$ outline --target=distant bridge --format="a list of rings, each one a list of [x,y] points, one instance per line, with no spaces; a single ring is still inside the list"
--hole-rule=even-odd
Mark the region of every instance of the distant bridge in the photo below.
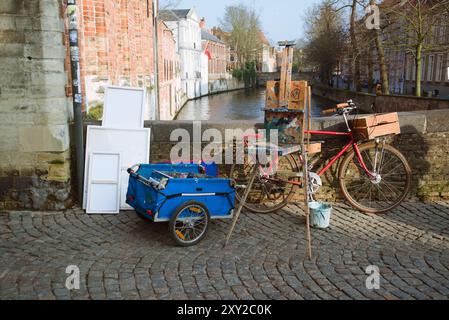
[[[257,85],[263,87],[265,87],[268,80],[269,81],[280,80],[280,72],[258,72],[257,75]],[[304,80],[311,81],[315,75],[315,73],[310,72],[307,72],[303,73],[293,73],[292,78],[293,82],[294,81]]]

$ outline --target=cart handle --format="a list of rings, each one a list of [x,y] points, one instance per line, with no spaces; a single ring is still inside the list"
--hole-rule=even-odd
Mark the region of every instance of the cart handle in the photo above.
[[[135,165],[130,168],[127,171],[129,175],[135,178],[140,182],[147,186],[155,188],[157,190],[163,190],[165,189],[168,182],[168,179],[163,179],[160,181],[158,181],[150,177],[147,179],[136,173],[133,169],[137,167],[141,167],[139,165]]]

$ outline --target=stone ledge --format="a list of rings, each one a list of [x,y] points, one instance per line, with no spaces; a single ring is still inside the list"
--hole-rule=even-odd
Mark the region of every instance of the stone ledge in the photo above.
[[[415,111],[416,112],[398,112],[401,126],[401,131],[403,134],[449,132],[449,109],[447,110]],[[152,128],[152,141],[157,142],[165,142],[169,141],[170,133],[174,130],[179,128],[186,129],[191,135],[193,128],[193,121],[155,121],[145,121],[145,128]],[[226,129],[235,129],[240,128],[244,129],[257,128],[262,128],[264,124],[253,121],[247,121],[234,120],[230,121],[201,121],[201,125],[202,131],[212,128],[217,129],[222,132]],[[317,130],[344,130],[345,127],[343,117],[322,117],[320,118],[313,118],[312,129]],[[90,121],[85,123],[85,126],[90,125],[101,125],[101,121]]]

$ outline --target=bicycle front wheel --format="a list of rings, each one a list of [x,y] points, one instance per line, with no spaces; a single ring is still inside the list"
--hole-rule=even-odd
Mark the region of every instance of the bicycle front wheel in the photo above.
[[[339,180],[343,195],[351,205],[362,212],[376,214],[385,213],[397,207],[406,197],[410,189],[411,177],[411,169],[406,159],[398,150],[391,146],[385,144],[367,143],[359,147],[363,161],[367,168],[374,176],[369,175],[362,166],[354,150],[346,156],[341,165],[339,171]]]
[[[243,207],[252,212],[264,214],[275,212],[285,207],[292,198],[297,188],[298,182],[298,169],[293,156],[289,155],[284,157],[279,158],[278,169],[276,172],[268,176],[261,175],[260,173],[257,175],[250,193]],[[246,160],[244,165],[232,165],[229,177],[236,182],[236,199],[240,202],[247,187],[249,180],[249,176],[253,166],[249,164]],[[259,167],[263,170],[262,166]]]

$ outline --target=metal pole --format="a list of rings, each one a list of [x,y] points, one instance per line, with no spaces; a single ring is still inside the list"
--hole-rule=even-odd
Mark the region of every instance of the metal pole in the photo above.
[[[159,107],[160,103],[159,98],[159,61],[158,38],[158,18],[159,4],[158,0],[153,0],[153,34],[154,38],[153,42],[154,62],[154,78],[155,106],[154,105],[155,111],[155,120],[160,120],[160,112]]]
[[[74,136],[76,152],[77,184],[77,194],[79,203],[82,203],[83,199],[84,171],[84,141],[82,109],[82,99],[80,73],[79,55],[78,38],[78,32],[77,13],[76,0],[68,0],[67,5],[67,14],[69,25],[69,37],[70,55],[71,67],[72,89],[74,116]]]

